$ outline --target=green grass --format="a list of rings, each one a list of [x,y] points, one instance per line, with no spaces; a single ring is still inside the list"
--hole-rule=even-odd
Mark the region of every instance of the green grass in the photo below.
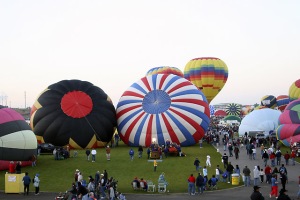
[[[97,149],[96,162],[87,161],[84,149],[78,152],[78,157],[64,160],[55,161],[52,155],[42,155],[38,157],[37,166],[35,167],[28,166],[22,168],[22,172],[27,171],[32,178],[34,174],[39,173],[41,181],[40,186],[41,191],[57,192],[64,191],[69,188],[74,180],[74,170],[79,169],[83,174],[84,179],[88,180],[89,175],[94,176],[98,169],[101,173],[106,168],[109,177],[113,177],[118,180],[118,191],[126,193],[141,193],[144,191],[134,191],[131,186],[131,182],[134,177],[143,178],[146,180],[152,180],[156,185],[161,172],[165,172],[165,178],[169,184],[167,189],[172,193],[180,193],[187,192],[187,178],[192,173],[197,177],[197,173],[193,164],[196,157],[200,158],[200,165],[204,167],[207,153],[211,156],[212,167],[208,167],[208,173],[209,179],[215,172],[215,168],[218,163],[223,170],[223,164],[221,161],[221,154],[216,151],[211,145],[203,144],[203,148],[200,149],[198,145],[187,147],[183,147],[182,151],[188,156],[184,157],[169,157],[158,163],[157,171],[153,172],[153,162],[148,162],[146,152],[146,148],[144,148],[143,156],[140,160],[137,155],[137,147],[133,148],[135,152],[135,157],[133,161],[130,161],[128,153],[130,148],[122,143],[116,148],[112,148],[111,153],[111,161],[106,161],[105,149]],[[4,190],[5,182],[4,177],[5,171],[0,171],[0,178],[0,190]],[[218,189],[223,189],[233,187],[231,184],[225,183],[218,183]],[[33,184],[31,184],[31,191],[33,188]]]

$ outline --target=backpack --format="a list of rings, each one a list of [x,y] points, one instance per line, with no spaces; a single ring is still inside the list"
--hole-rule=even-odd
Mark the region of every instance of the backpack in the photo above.
[[[225,173],[223,173],[222,177],[225,178],[227,178],[228,175],[226,171]]]

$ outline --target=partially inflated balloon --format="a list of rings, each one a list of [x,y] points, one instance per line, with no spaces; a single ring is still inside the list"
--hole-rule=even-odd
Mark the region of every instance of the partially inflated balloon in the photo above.
[[[130,146],[150,146],[154,138],[158,145],[163,145],[168,140],[173,142],[182,146],[188,146],[193,145],[199,141],[204,135],[209,125],[209,109],[207,101],[202,92],[190,82],[185,79],[175,75],[169,74],[157,74],[147,76],[133,84],[124,92],[119,101],[117,107],[117,112],[118,132],[123,142]]]
[[[296,100],[300,98],[300,79],[299,79],[296,81],[290,86],[289,91],[289,95],[290,101]]]
[[[184,77],[195,85],[203,92],[206,97],[208,101],[209,104],[217,94],[221,91],[225,84],[227,80],[228,76],[228,69],[226,64],[221,59],[212,57],[200,57],[202,58],[197,58],[193,59],[187,63],[184,69]]]
[[[290,100],[288,95],[281,95],[277,97],[276,96],[277,105],[279,110],[283,111],[288,104],[289,104]]]
[[[156,67],[149,70],[146,74],[146,76],[150,75],[159,74],[173,74],[178,76],[183,77],[183,72],[179,69],[175,67],[163,66],[159,67]]]
[[[37,151],[37,141],[35,136],[30,127],[22,116],[14,110],[6,107],[0,106],[0,160],[15,161],[20,161],[31,160],[32,155],[36,155]]]
[[[267,95],[263,97],[262,97],[261,101],[261,105],[266,107],[268,108],[272,108],[272,109],[276,107],[277,106],[276,97],[272,95]]]
[[[300,100],[294,100],[288,104],[282,114],[280,115],[279,120],[279,125],[277,129],[276,130],[277,137],[281,142],[287,146],[289,146],[294,143],[296,142],[300,142]]]
[[[32,108],[31,115],[31,126],[37,138],[40,143],[51,143],[57,146],[63,146],[68,145],[72,148],[80,149],[85,148],[92,148],[103,147],[111,140],[116,128],[116,116],[115,109],[109,97],[103,90],[89,82],[78,80],[64,80],[57,83],[50,85],[37,99]]]

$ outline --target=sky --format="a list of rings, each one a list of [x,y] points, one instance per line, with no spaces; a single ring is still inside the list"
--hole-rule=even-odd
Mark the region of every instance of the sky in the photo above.
[[[245,105],[252,105],[259,102],[264,95],[288,95],[289,89],[293,82],[300,79],[300,1],[296,0],[246,0],[242,1],[238,0],[153,0],[149,1],[141,0],[112,0],[108,1],[92,0],[85,1],[71,0],[16,0],[12,1],[0,0],[0,104],[15,108],[31,107],[40,93],[50,85],[65,79],[77,79],[90,82],[104,90],[112,100],[115,106],[124,92],[134,83],[144,77],[147,71],[153,67],[166,66],[176,67],[183,71],[185,66],[191,59],[201,57],[218,57],[226,63],[229,73],[228,79],[224,87],[212,101],[212,105],[222,103],[239,103]]]

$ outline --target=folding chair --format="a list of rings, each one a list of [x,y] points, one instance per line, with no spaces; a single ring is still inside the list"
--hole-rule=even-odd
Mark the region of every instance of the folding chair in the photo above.
[[[154,183],[150,180],[147,181],[148,188],[147,192],[155,192],[156,188],[155,184],[152,184]]]

